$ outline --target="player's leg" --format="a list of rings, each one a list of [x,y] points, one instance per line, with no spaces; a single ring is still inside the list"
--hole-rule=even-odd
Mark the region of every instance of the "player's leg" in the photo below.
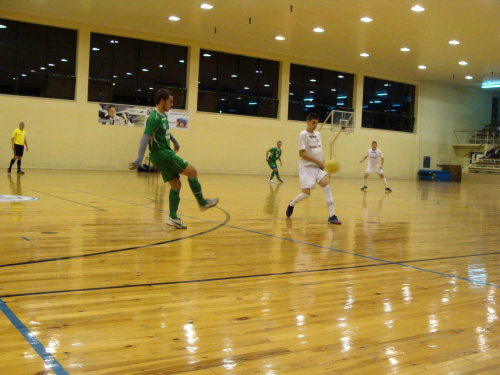
[[[11,159],[10,164],[8,169],[8,173],[12,173],[11,172],[12,167],[16,160],[16,156],[15,156]]]
[[[370,173],[370,171],[369,173],[367,169],[367,173],[366,171],[363,178],[364,179],[363,182],[364,180],[363,187],[362,186],[361,190],[363,190],[363,191],[367,189],[367,180]]]
[[[388,192],[392,192],[392,191],[388,186],[388,184],[383,172],[381,172],[380,174],[379,172],[379,177],[382,179],[385,186],[385,190]]]
[[[274,183],[273,178],[276,172],[276,170],[277,168],[275,163],[271,161],[269,161],[268,163],[269,167],[273,170],[272,171],[269,181],[270,183]]]
[[[198,181],[196,168],[190,164],[189,163],[180,173],[187,176],[189,185],[199,205],[199,208],[203,211],[209,208],[216,206],[218,202],[218,198],[209,199],[211,198],[204,199],[200,182]],[[178,158],[183,161],[182,159]]]
[[[283,183],[283,181],[280,177],[279,172],[277,166],[274,171],[275,175],[276,175],[279,182],[282,183]]]
[[[289,217],[293,214],[293,211],[296,204],[306,199],[310,196],[310,190],[316,183],[315,177],[313,172],[313,168],[309,168],[299,168],[299,178],[301,186],[302,192],[293,199],[289,204],[286,211],[286,216]]]
[[[329,216],[328,221],[331,223],[339,225],[342,223],[340,221],[335,214],[334,209],[334,201],[333,197],[329,183],[329,179],[327,174],[318,182],[322,188],[324,192],[325,196],[325,201],[327,205],[329,212]]]

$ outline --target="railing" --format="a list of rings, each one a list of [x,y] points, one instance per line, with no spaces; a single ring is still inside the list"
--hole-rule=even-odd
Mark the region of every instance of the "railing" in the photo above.
[[[495,143],[499,144],[500,137],[495,135],[495,131],[453,131],[453,140],[454,144],[491,144],[495,145]]]

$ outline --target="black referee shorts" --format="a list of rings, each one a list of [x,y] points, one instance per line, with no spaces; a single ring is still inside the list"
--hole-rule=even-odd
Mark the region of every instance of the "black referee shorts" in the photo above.
[[[14,156],[17,156],[22,157],[24,152],[24,145],[22,145],[14,144]]]

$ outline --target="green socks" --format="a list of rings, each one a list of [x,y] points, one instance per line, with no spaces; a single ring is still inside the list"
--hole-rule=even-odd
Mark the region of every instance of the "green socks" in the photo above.
[[[189,179],[191,178],[188,178],[188,182],[193,193],[199,205],[202,206],[206,205],[207,203],[203,196],[202,191],[201,185],[198,180],[196,176],[195,178]]]
[[[178,219],[177,214],[177,210],[179,205],[180,199],[180,191],[171,189],[169,195],[169,203],[170,217],[173,219]]]

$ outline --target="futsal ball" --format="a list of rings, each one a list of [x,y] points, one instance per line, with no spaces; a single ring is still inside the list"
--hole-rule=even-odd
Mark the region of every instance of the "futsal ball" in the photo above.
[[[325,171],[330,174],[336,173],[340,168],[340,164],[337,160],[333,159],[332,159],[325,162]]]

